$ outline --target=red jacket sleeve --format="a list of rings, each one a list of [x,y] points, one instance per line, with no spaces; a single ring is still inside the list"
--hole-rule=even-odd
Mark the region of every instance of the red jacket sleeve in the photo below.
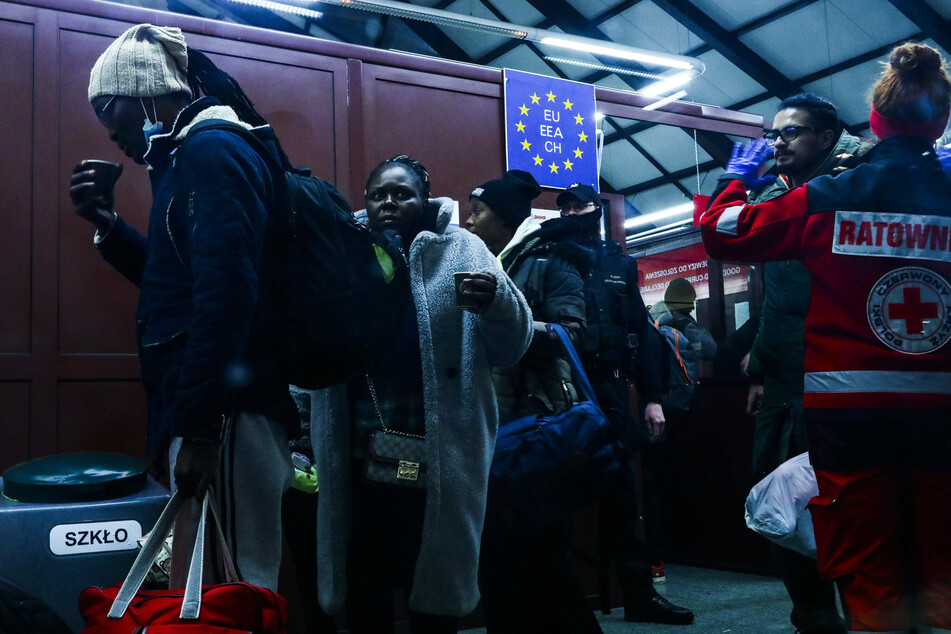
[[[710,257],[721,260],[757,262],[800,258],[800,249],[808,218],[809,206],[805,184],[776,198],[756,204],[747,204],[747,193],[742,181],[733,180],[719,193],[701,217],[700,224],[705,248]]]

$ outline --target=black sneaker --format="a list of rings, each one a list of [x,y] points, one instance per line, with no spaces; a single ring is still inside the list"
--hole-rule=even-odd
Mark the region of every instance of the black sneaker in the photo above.
[[[658,595],[639,600],[625,605],[625,621],[632,622],[647,622],[678,625],[688,625],[694,622],[694,615],[692,611],[684,607],[675,605],[662,596]]]

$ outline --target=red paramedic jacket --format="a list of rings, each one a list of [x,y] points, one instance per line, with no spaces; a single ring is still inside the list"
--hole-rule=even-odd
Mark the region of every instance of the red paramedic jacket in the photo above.
[[[806,346],[804,407],[813,408],[882,409],[951,409],[951,294],[951,176],[942,170],[928,142],[912,137],[891,137],[881,142],[866,156],[866,162],[836,177],[823,176],[771,200],[747,205],[747,191],[737,175],[726,174],[700,220],[704,244],[709,255],[720,260],[753,262],[800,259],[811,273],[811,302],[805,325]]]

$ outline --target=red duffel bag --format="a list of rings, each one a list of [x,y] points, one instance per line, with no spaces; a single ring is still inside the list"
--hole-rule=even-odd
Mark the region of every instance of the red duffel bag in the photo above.
[[[226,547],[209,490],[204,499],[185,587],[181,590],[139,591],[153,560],[164,542],[185,499],[177,492],[173,495],[156,524],[123,584],[105,588],[89,587],[80,594],[79,607],[86,624],[82,634],[286,634],[287,618],[286,601],[274,591],[241,582],[238,578],[229,552]],[[217,530],[226,583],[201,586],[204,555],[204,535],[209,508]]]

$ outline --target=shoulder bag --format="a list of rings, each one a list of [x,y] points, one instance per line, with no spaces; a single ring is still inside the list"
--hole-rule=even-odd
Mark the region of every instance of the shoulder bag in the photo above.
[[[610,492],[616,481],[620,466],[620,454],[615,431],[600,407],[577,354],[564,328],[556,324],[547,324],[547,330],[556,336],[564,348],[577,387],[584,400],[556,416],[528,416],[500,426],[489,476],[486,521],[488,529],[510,532],[528,531],[545,526],[569,516],[573,511],[597,500]]]

